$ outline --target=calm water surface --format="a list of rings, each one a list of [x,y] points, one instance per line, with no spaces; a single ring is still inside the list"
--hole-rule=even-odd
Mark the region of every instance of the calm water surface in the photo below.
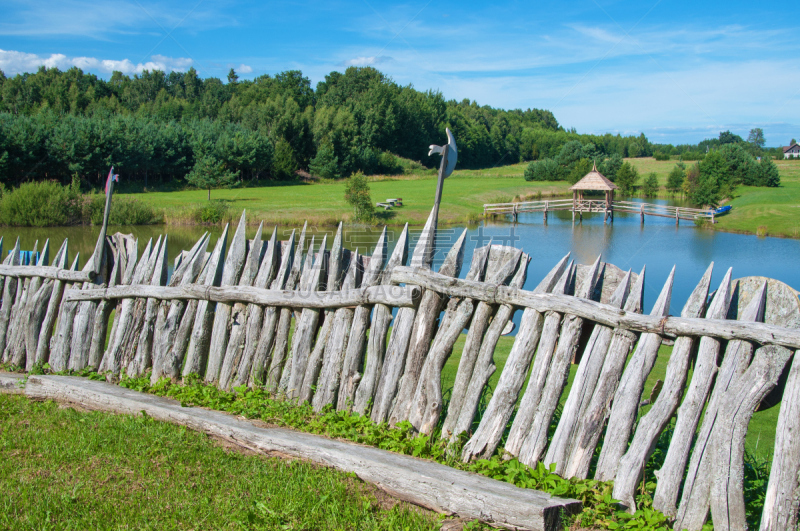
[[[541,214],[521,214],[517,224],[505,222],[489,222],[467,227],[445,227],[438,231],[435,262],[440,263],[452,243],[467,228],[467,249],[462,277],[466,274],[473,249],[490,241],[520,247],[532,257],[525,287],[531,290],[568,251],[578,263],[590,264],[602,253],[603,260],[637,272],[646,264],[645,309],[649,312],[673,264],[677,268],[671,310],[672,315],[679,314],[684,303],[712,260],[715,265],[712,283],[714,289],[729,267],[733,267],[733,277],[763,276],[777,279],[800,289],[800,241],[796,240],[723,233],[697,228],[690,222],[682,221],[679,227],[669,218],[647,217],[643,225],[638,215],[617,213],[613,224],[604,224],[600,213],[584,216],[583,222],[573,224],[570,211],[550,213],[548,225],[543,224]],[[99,227],[61,227],[44,229],[24,228],[8,228],[3,230],[5,253],[11,247],[16,236],[20,237],[23,250],[32,250],[35,241],[50,238],[52,257],[65,238],[69,238],[70,261],[76,252],[81,252],[80,267],[92,251],[99,231]],[[209,251],[222,232],[222,227],[170,226],[111,227],[110,232],[132,233],[140,240],[140,253],[148,239],[168,233],[170,260],[182,249],[189,249],[207,229],[212,233]],[[380,234],[380,229],[347,229],[345,245],[348,249],[371,253]],[[308,230],[318,245],[324,235],[328,234],[328,248],[332,241],[335,228],[313,228]],[[401,226],[389,229],[390,250],[401,230]],[[280,239],[288,239],[292,227],[279,227]],[[421,228],[411,229],[412,249]],[[273,230],[271,226],[264,231],[264,239],[268,239]],[[247,233],[252,239],[257,227],[249,227]]]

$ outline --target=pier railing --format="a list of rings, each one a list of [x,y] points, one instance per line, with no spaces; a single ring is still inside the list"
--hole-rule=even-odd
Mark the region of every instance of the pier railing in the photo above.
[[[475,249],[462,280],[466,231],[453,244],[436,273],[431,268],[436,222],[434,209],[409,261],[407,226],[390,256],[385,229],[370,257],[344,249],[341,224],[331,246],[307,237],[305,228],[282,243],[258,230],[253,240],[246,239],[244,213],[228,248],[227,227],[210,252],[208,234],[178,257],[168,277],[167,236],[146,243],[142,252],[133,236],[100,234],[99,249],[82,273],[69,266],[66,240],[50,265],[47,242],[35,266],[19,266],[19,241],[0,269],[0,350],[3,362],[30,370],[47,364],[53,372],[91,368],[108,374],[180,380],[192,373],[221,388],[262,387],[284,400],[307,401],[318,411],[328,407],[369,415],[374,422],[410,422],[417,431],[453,440],[467,432],[462,460],[492,456],[500,447],[527,465],[552,464],[561,476],[614,480],[614,497],[632,511],[645,465],[665,430],[673,430],[655,493],[655,507],[676,520],[677,528],[700,529],[711,512],[716,529],[744,529],[743,456],[747,426],[754,411],[781,401],[772,469],[762,519],[762,529],[788,529],[796,526],[800,463],[800,359],[800,303],[793,289],[777,281],[754,277],[733,280],[730,269],[712,294],[710,265],[677,316],[668,316],[675,270],[666,279],[653,309],[643,309],[644,270],[637,274],[598,260],[581,266],[562,258],[532,291],[523,289],[531,257],[518,248],[496,245]],[[516,312],[521,312],[520,327],[485,412],[478,414],[480,400],[496,367],[495,348]],[[662,389],[645,400],[645,384],[664,340],[674,342]],[[467,332],[450,399],[444,406],[441,372],[463,330]],[[571,363],[579,365],[569,393],[565,389]]]
[[[516,221],[518,214],[541,212],[546,216],[548,212],[553,211],[565,210],[580,214],[585,213],[610,213],[613,220],[613,213],[620,212],[639,214],[644,221],[645,216],[655,216],[681,220],[707,219],[715,222],[715,214],[713,209],[699,209],[695,208],[617,200],[613,200],[609,206],[604,199],[558,199],[556,200],[547,200],[505,203],[484,204],[484,216],[491,215],[511,215]]]

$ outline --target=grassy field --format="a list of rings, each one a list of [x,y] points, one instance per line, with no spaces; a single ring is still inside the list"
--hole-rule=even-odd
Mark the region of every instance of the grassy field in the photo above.
[[[755,187],[743,186],[736,189],[734,198],[728,203],[733,207],[729,215],[718,218],[718,223],[712,228],[722,231],[795,238],[800,238],[800,161],[776,161],[781,179],[781,186],[777,188]],[[677,161],[657,161],[651,157],[639,159],[625,159],[632,163],[643,177],[652,172],[656,173],[662,187],[666,182],[667,176]],[[687,166],[695,162],[688,162]]]
[[[305,184],[297,183],[270,186],[212,190],[212,199],[224,201],[228,208],[228,218],[234,218],[247,208],[251,222],[295,226],[307,219],[312,226],[328,226],[351,219],[352,212],[344,200],[344,181]],[[481,170],[457,170],[445,182],[440,219],[440,223],[461,224],[480,221],[484,203],[511,201],[568,195],[568,182],[526,182],[523,178],[526,163]],[[796,238],[800,237],[800,162],[776,161],[783,182],[779,188],[740,187],[730,204],[735,208],[730,214],[719,219],[716,230]],[[423,224],[429,212],[436,186],[436,176],[430,173],[404,176],[370,176],[371,197],[375,203],[390,198],[403,198],[403,206],[388,211],[378,210],[376,222],[380,224],[401,225],[407,222],[413,225]],[[192,224],[194,211],[207,204],[207,192],[202,189],[127,195],[143,200],[164,211],[167,222],[173,224]],[[625,159],[632,163],[643,177],[654,171],[662,187],[677,161],[657,161],[652,158]],[[660,197],[668,197],[662,189]]]
[[[224,200],[230,208],[230,215],[237,216],[243,209],[247,209],[253,222],[264,220],[269,224],[296,225],[307,219],[311,225],[332,225],[351,218],[352,210],[344,201],[344,181],[307,184],[295,183],[276,186],[212,190],[212,199]],[[512,201],[516,196],[541,192],[544,196],[565,193],[567,183],[527,183],[522,176],[525,165],[518,164],[487,170],[469,170],[457,171],[446,180],[439,219],[441,223],[464,223],[482,213],[483,203]],[[435,175],[425,174],[394,177],[374,176],[370,178],[371,197],[374,203],[391,198],[403,198],[403,206],[387,212],[379,209],[378,216],[380,223],[399,224],[424,224],[431,207],[437,183]],[[154,192],[131,195],[165,210],[167,223],[190,222],[192,209],[207,203],[207,192],[203,190],[187,190],[175,192]]]
[[[221,445],[206,436],[178,426],[141,417],[122,416],[63,408],[52,402],[34,402],[22,396],[0,395],[0,529],[312,529],[437,530],[441,524],[436,515],[394,500],[352,476],[303,462],[251,455]]]

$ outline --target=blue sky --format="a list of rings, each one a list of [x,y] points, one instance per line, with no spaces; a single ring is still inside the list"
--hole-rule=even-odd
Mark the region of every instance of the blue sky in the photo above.
[[[183,2],[140,0],[56,0],[28,1],[2,0],[3,16],[0,22],[0,67],[7,75],[36,69],[41,63],[65,69],[75,65],[107,78],[113,69],[132,74],[145,68],[184,70],[193,65],[202,75],[224,78],[231,66],[244,78],[300,68],[316,85],[329,71],[371,64],[401,84],[441,91],[447,99],[468,99],[502,108],[541,108],[551,110],[562,125],[587,133],[645,133],[653,142],[694,143],[728,129],[745,137],[752,127],[763,127],[768,146],[786,145],[791,138],[800,138],[800,23],[792,4],[759,2],[689,2],[671,0],[547,2],[457,2],[424,0],[402,3],[367,0],[340,2],[269,2],[194,0]]]

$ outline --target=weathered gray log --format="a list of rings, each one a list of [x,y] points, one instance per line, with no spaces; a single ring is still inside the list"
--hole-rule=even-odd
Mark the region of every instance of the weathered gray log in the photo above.
[[[52,336],[54,326],[60,305],[66,282],[61,280],[54,280],[52,290],[48,300],[47,309],[41,325],[36,347],[35,364],[42,364],[46,363],[49,357],[50,345],[50,340]],[[57,255],[58,259],[54,261],[54,267],[62,269],[66,267],[68,263],[68,240],[66,237]],[[2,245],[0,240],[0,250]]]
[[[316,341],[306,364],[306,370],[300,387],[299,400],[305,402],[310,402],[313,394],[313,389],[321,370],[326,350],[332,331],[334,311],[327,309],[320,318],[323,322],[318,334]],[[328,261],[327,280],[325,288],[326,293],[337,290],[341,287],[342,269],[346,260],[350,255],[349,250],[344,257],[342,237],[343,222],[340,222],[333,242]]]
[[[528,328],[528,333],[524,335],[519,349],[517,346],[523,331],[522,323],[516,340],[479,427],[462,452],[462,460],[467,461],[476,456],[488,458],[492,455],[498,446],[514,408],[541,336],[545,317],[539,312],[530,312],[527,321],[523,312],[523,320]],[[551,368],[539,408],[540,412],[548,408],[554,410],[562,390],[569,370],[569,362],[574,356],[573,348],[563,348],[560,341]],[[599,256],[588,277],[584,288],[577,292],[577,296],[587,296],[593,292],[600,263]],[[565,333],[562,325],[562,335],[572,345],[570,333],[576,336],[574,344],[580,335],[580,322],[573,328],[568,328],[569,333]],[[555,400],[552,406],[547,402],[551,399],[548,393],[551,388]],[[542,292],[547,288],[541,284],[533,292]],[[555,383],[560,378],[563,382]],[[547,424],[552,413],[548,415]]]
[[[800,442],[800,351],[796,351],[788,377],[780,408],[775,438],[775,444],[770,476],[764,501],[760,527],[760,531],[779,531],[797,528],[800,511]]]
[[[711,473],[714,479],[711,489],[711,511],[715,529],[726,530],[739,530],[747,527],[746,510],[744,495],[744,463],[745,443],[749,422],[760,403],[775,386],[792,354],[787,348],[774,346],[766,346],[757,350],[753,361],[744,373],[739,376],[725,394],[720,405],[718,422],[713,439]]]
[[[525,392],[521,400],[506,441],[505,450],[515,456],[519,456],[523,443],[531,431],[533,422],[545,385],[547,376],[557,344],[562,316],[555,312],[546,312],[540,341],[532,365],[531,372]],[[558,264],[562,271],[556,285],[551,289],[552,293],[564,294],[572,289],[571,284],[574,278],[574,265],[571,261],[567,266],[568,254]]]
[[[387,346],[380,377],[375,390],[371,419],[377,423],[384,422],[387,418],[391,409],[403,371],[416,315],[416,308],[399,309],[394,321],[392,332]],[[431,268],[438,212],[438,205],[434,205],[416,244],[410,263],[413,268],[429,270]],[[449,278],[443,275],[438,275],[444,278]]]
[[[279,350],[273,350],[274,354],[271,358],[270,353],[278,338],[278,323],[284,309],[276,307],[268,307],[264,309],[260,324],[253,321],[249,325],[246,350],[253,349],[253,360],[248,383],[252,386],[260,385],[266,382],[268,388],[272,393],[276,390],[286,356],[286,348]],[[276,277],[272,280],[271,287],[275,289],[282,289],[287,286],[294,266],[293,260],[295,253],[295,231],[293,230],[290,238],[282,252],[281,262]],[[273,364],[275,364],[274,371],[270,370]],[[289,318],[291,313],[286,313]]]
[[[568,378],[570,364],[575,357],[583,325],[583,319],[572,315],[562,316],[558,342],[552,357],[536,411],[528,433],[520,449],[519,460],[526,464],[532,465],[539,461],[544,455],[547,444],[547,435],[549,427]],[[575,288],[575,297],[587,298],[594,293],[599,276],[601,263],[599,255],[585,277],[583,283]]]
[[[217,302],[215,306],[213,324],[210,340],[207,366],[205,372],[205,383],[216,383],[219,379],[224,357],[226,353],[230,330],[230,320],[233,304],[221,302]],[[225,287],[236,285],[243,270],[247,253],[246,222],[245,211],[243,211],[226,258],[224,267],[219,285]]]
[[[106,343],[108,328],[108,323],[111,313],[115,306],[113,301],[103,300],[97,304],[94,316],[88,355],[87,366],[93,370],[97,370],[102,359]],[[115,259],[108,281],[111,288],[120,281],[120,266],[124,267],[126,262]]]
[[[35,349],[33,345],[43,318],[46,307],[46,299],[39,293],[44,279],[40,277],[34,277],[30,279],[26,301],[19,315],[17,326],[16,337],[13,341],[12,348],[12,364],[21,367],[33,367],[35,356]],[[37,265],[42,266],[49,264],[49,238],[45,243]],[[32,325],[36,330],[32,337],[30,332]],[[31,347],[31,355],[27,356],[29,343]],[[52,282],[48,281],[48,292],[51,288]]]
[[[367,342],[367,332],[370,321],[370,315],[374,307],[366,305],[359,305],[354,312],[352,328],[350,332],[342,369],[337,404],[337,410],[349,410],[354,404],[356,388],[361,378],[359,371],[363,363]],[[368,265],[363,274],[361,287],[371,287],[380,283],[383,269],[388,257],[387,229],[384,227]]]
[[[408,420],[420,433],[430,435],[438,423],[443,405],[441,382],[441,375],[443,367],[451,353],[455,342],[472,317],[476,306],[471,299],[450,299],[433,343],[424,363],[413,399]],[[489,254],[488,248],[476,249],[466,278],[470,280],[480,280],[484,275]]]
[[[58,280],[65,282],[89,282],[93,277],[92,272],[60,269],[55,266],[28,266],[4,264],[0,268],[0,276],[5,276],[14,278],[35,277]]]
[[[40,334],[43,332],[42,327],[46,314],[50,299],[53,293],[54,280],[39,278],[40,284],[31,302],[24,325],[25,329],[25,336],[24,340],[25,346],[26,371],[30,372],[37,363],[37,350]],[[66,240],[62,244],[54,259],[55,266],[66,267]],[[48,242],[45,245],[45,251],[48,251]],[[0,242],[0,253],[2,253],[2,242]]]
[[[309,286],[314,272],[313,264],[316,256],[313,251],[316,236],[312,236],[308,251],[305,258],[302,263],[302,270],[297,285],[298,291],[308,291],[307,287]],[[289,348],[280,378],[277,391],[285,397],[293,369],[292,349]],[[284,332],[284,325],[287,338],[291,321],[294,317],[295,332],[301,320],[302,310],[288,309],[288,320],[284,320],[284,314],[282,311],[278,325],[279,329],[277,333],[282,336]],[[282,339],[280,336],[275,339]]]
[[[71,324],[76,308],[76,304],[62,304],[56,311],[58,315],[58,323],[55,331],[50,340],[49,348],[50,354],[48,362],[53,372],[60,372],[66,370],[69,352],[69,347],[72,330]],[[77,265],[79,262],[80,253],[76,253],[76,255],[70,269],[77,270]],[[72,286],[66,285],[64,291]]]
[[[354,316],[354,309],[347,307],[336,309],[334,315],[326,317],[332,321],[328,342],[325,348],[323,363],[320,371],[312,401],[312,405],[316,411],[321,411],[325,406],[333,404],[340,387],[342,367]],[[357,249],[352,255],[346,277],[342,285],[343,290],[351,289],[360,285],[363,268]]]
[[[134,358],[127,366],[127,374],[133,377],[138,377],[144,374],[153,364],[153,354],[152,350],[158,310],[160,302],[157,298],[150,298],[146,300],[144,317],[136,346],[136,352]],[[153,271],[149,281],[150,286],[158,288],[162,287],[167,283],[168,265],[168,235],[165,235],[161,244]]]
[[[392,318],[391,307],[379,304],[374,307],[371,323],[364,371],[357,387],[353,406],[353,410],[358,413],[364,414],[373,398],[382,369],[386,348],[386,341],[389,325]],[[396,267],[405,263],[408,255],[408,224],[406,224],[396,244],[391,257],[381,277],[381,285],[389,284],[393,272]]]
[[[715,375],[713,388],[703,415],[703,421],[692,450],[692,454],[686,474],[681,501],[678,511],[678,518],[688,529],[701,528],[706,519],[711,502],[711,490],[714,479],[713,450],[720,423],[724,423],[725,412],[723,409],[728,391],[735,382],[748,368],[752,359],[755,345],[744,341],[730,341],[727,346],[722,362]],[[741,317],[743,321],[763,322],[766,299],[766,282],[763,282],[760,289],[747,305]]]
[[[120,326],[115,342],[119,342],[119,364],[114,363],[112,367],[103,367],[107,370],[111,370],[112,374],[116,374],[123,370],[128,368],[135,357],[139,338],[145,319],[147,303],[147,298],[146,296],[133,299],[127,309],[129,313],[126,326]],[[159,236],[146,258],[142,257],[137,265],[132,282],[133,285],[144,285],[149,284],[159,258],[163,238]],[[63,300],[70,302],[69,296],[75,291],[66,291]],[[127,311],[123,300],[123,312]]]
[[[587,478],[592,458],[603,431],[603,427],[610,412],[612,400],[614,396],[629,354],[639,336],[626,330],[616,329],[614,333],[594,392],[577,426],[568,458],[565,473],[568,477]],[[624,307],[626,311],[638,313],[642,311],[645,274],[645,269],[643,266],[628,296]]]
[[[232,386],[242,386],[247,385],[253,370],[253,360],[258,342],[258,335],[263,325],[264,307],[250,303],[246,308],[244,317],[245,321],[239,341],[241,350],[241,356],[234,374]],[[273,282],[278,274],[283,274],[283,280],[288,273],[288,267],[283,271],[279,273],[278,268],[281,261],[281,243],[277,239],[277,226],[276,226],[268,243],[262,253],[261,261],[254,279],[252,285],[258,289],[265,288],[269,283]],[[263,380],[263,369],[265,362],[261,360],[260,364]]]
[[[220,371],[218,387],[225,390],[230,390],[233,381],[244,351],[244,344],[246,337],[246,325],[248,304],[241,302],[237,302],[233,306],[229,320],[228,329],[228,340]],[[261,261],[263,244],[262,239],[263,221],[259,226],[253,240],[249,242],[249,247],[243,270],[237,283],[241,287],[252,287],[258,272]]]
[[[71,349],[68,365],[71,370],[79,371],[87,367],[88,363],[95,317],[97,313],[98,303],[94,301],[79,302],[75,315],[71,343]],[[106,239],[113,193],[113,182],[109,181],[107,185],[105,207],[103,221],[93,254],[89,259],[83,270],[95,274],[89,282],[83,284],[83,290],[95,286],[106,286],[109,262],[106,250],[108,246]]]
[[[77,403],[87,408],[137,415],[143,411],[153,419],[177,423],[260,453],[288,455],[355,474],[365,481],[375,484],[395,497],[443,513],[479,519],[510,527],[547,531],[561,529],[564,518],[581,510],[579,501],[558,498],[530,489],[524,489],[476,474],[457,470],[437,463],[397,454],[375,448],[285,429],[256,427],[250,422],[224,413],[191,407],[183,407],[174,400],[144,394],[102,382],[55,376],[33,376],[28,381],[25,391],[31,398],[56,400]]]
[[[302,384],[312,347],[312,341],[316,333],[320,310],[311,308],[303,308],[301,318],[297,323],[294,332],[292,342],[292,364],[286,389],[287,397],[291,399],[299,398]],[[325,254],[327,239],[327,234],[323,238],[307,283],[302,291],[316,291],[320,288],[321,280],[324,270]],[[313,247],[309,251],[308,261],[313,255]]]
[[[462,433],[470,430],[484,389],[489,379],[496,369],[494,358],[495,347],[500,334],[512,312],[512,308],[506,308],[502,306],[498,309],[493,305],[481,301],[477,306],[470,330],[475,326],[476,330],[470,350],[474,349],[473,345],[477,345],[477,354],[473,363],[465,362],[464,371],[471,371],[465,389],[461,389],[457,397],[460,402],[452,411],[448,410],[448,418],[453,414],[455,422],[448,423],[449,434],[452,439]],[[496,259],[497,252],[493,253],[490,248],[485,276],[492,284],[501,285],[510,282],[511,286],[520,287],[524,284],[530,259],[528,255],[510,250],[512,248],[496,246],[504,263]],[[491,324],[487,328],[486,321],[494,314]],[[473,358],[472,352],[468,351],[465,343],[466,354]],[[454,382],[453,395],[456,388]]]
[[[641,478],[643,468],[654,451],[659,437],[679,406],[685,387],[694,341],[691,337],[680,337],[675,342],[667,367],[663,387],[658,397],[647,413],[639,420],[635,434],[627,451],[620,461],[620,465],[615,479],[614,498],[619,500],[628,508],[635,511],[635,489]],[[698,317],[704,313],[713,267],[713,263],[707,270],[687,301],[681,313],[681,317]]]
[[[4,281],[2,302],[0,305],[0,355],[5,352],[5,348],[8,341],[10,320],[12,308],[16,297],[19,280],[13,277],[7,277]],[[4,261],[4,265],[17,266],[20,262],[20,245],[19,238],[17,238],[15,245]],[[4,355],[1,361],[7,362]]]
[[[176,378],[180,375],[186,376],[182,371],[187,367],[183,361],[189,345],[191,341],[191,336],[196,318],[200,300],[189,300],[186,305],[184,312],[179,325],[173,346],[170,352],[170,357],[174,360],[174,365],[177,369],[178,373],[170,378]],[[200,273],[197,278],[197,283],[203,283],[209,274],[209,269],[218,267],[220,260],[214,261],[213,259],[222,244],[219,239],[213,252],[207,253],[203,259],[203,265]]]
[[[279,315],[277,329],[275,333],[273,352],[266,384],[267,390],[273,393],[285,391],[291,371],[291,362],[289,350],[289,336],[293,313],[290,308],[282,308]],[[305,236],[307,225],[306,221],[301,232],[292,262],[290,274],[286,281],[285,289],[294,290],[299,284],[303,267],[303,255],[305,243]],[[265,316],[264,328],[268,324]]]
[[[25,320],[29,302],[32,298],[33,292],[32,288],[36,288],[41,279],[37,277],[29,277],[20,279],[14,304],[12,308],[9,320],[8,335],[4,355],[5,361],[15,366],[21,367],[25,367],[24,350],[24,331],[25,327],[22,321]],[[35,256],[38,250],[38,240],[36,240],[32,254]]]
[[[431,345],[437,326],[437,321],[447,299],[434,291],[425,291],[423,295],[417,310],[401,379],[398,383],[398,390],[388,419],[391,426],[409,418],[410,410],[422,368]],[[464,249],[467,232],[465,228],[461,235],[452,246],[439,270],[440,275],[458,277],[463,263]],[[512,273],[516,264],[510,267]]]
[[[182,373],[183,377],[193,374],[200,376],[205,375],[206,362],[208,357],[211,329],[213,322],[213,307],[208,300],[199,300],[193,312],[193,321],[189,328],[191,334],[186,352],[185,361]],[[229,225],[226,224],[222,234],[218,240],[208,262],[206,273],[201,284],[208,286],[219,286],[222,277],[227,245],[227,237]],[[176,341],[175,349],[184,348],[183,341]],[[182,355],[182,350],[175,350],[178,356]],[[184,321],[190,316],[187,310]],[[179,328],[179,339],[183,338]],[[180,327],[183,328],[183,321]]]
[[[0,393],[7,394],[25,394],[25,381],[28,376],[18,373],[6,373],[0,371]]]
[[[663,465],[657,473],[658,480],[654,497],[654,508],[669,516],[675,517],[677,511],[676,504],[694,436],[717,370],[717,362],[720,346],[719,340],[709,337],[703,337],[700,341],[691,381],[678,412],[674,432]],[[706,313],[706,318],[721,319],[727,315],[730,304],[731,269],[729,269],[716,292]]]
[[[252,377],[254,368],[253,363],[259,339],[259,335],[263,324],[265,308],[259,305],[249,304],[246,311],[246,323],[242,348],[242,357],[236,370],[233,387],[247,385]],[[281,251],[282,243],[277,240],[277,225],[273,230],[272,236],[263,255],[253,286],[257,288],[264,288],[275,280],[277,276],[283,275],[283,280],[288,273],[288,267],[283,270],[278,271],[281,261]],[[259,381],[263,381],[263,374],[266,358],[260,364],[260,377]],[[287,257],[285,250],[282,256]],[[271,314],[275,315],[274,307]],[[274,325],[272,329],[274,335]],[[270,347],[273,340],[271,338]]]
[[[634,352],[626,366],[614,397],[608,423],[611,428],[607,430],[594,477],[601,481],[610,481],[616,476],[620,460],[627,449],[640,404],[646,380],[656,361],[662,338],[656,334],[648,333],[641,336]],[[669,314],[675,267],[673,267],[650,314],[656,317],[663,317]]]
[[[613,329],[602,325],[597,324],[593,328],[577,368],[570,391],[562,409],[561,416],[543,461],[546,467],[555,464],[555,473],[563,476],[577,427],[584,414],[594,392],[613,336]],[[629,269],[611,297],[609,305],[618,308],[623,308],[630,291],[631,277]]]
[[[111,236],[110,240],[115,264],[119,263],[117,270],[117,284],[129,284],[133,277],[138,257],[138,240],[131,235],[124,235],[118,232]],[[122,301],[105,301],[109,304],[113,304],[114,317],[108,339],[102,345],[96,344],[93,336],[93,349],[100,349],[99,353],[94,350],[90,357],[99,355],[98,365],[94,365],[95,370],[100,370],[107,361],[107,355],[106,343],[109,347],[114,344],[118,333],[121,333],[119,326],[121,315]]]
[[[31,304],[27,311],[27,316],[24,323],[24,337],[26,366],[26,371],[29,372],[33,369],[36,363],[36,352],[41,331],[42,325],[53,289],[54,281],[50,279],[39,278],[39,285],[31,300]],[[54,258],[54,264],[66,266],[65,247],[63,242],[61,247]],[[44,248],[45,252],[49,251],[49,246],[47,241]],[[44,264],[49,263],[44,260]]]
[[[152,378],[160,379],[165,376],[169,378],[176,378],[180,375],[181,365],[184,349],[175,349],[183,317],[189,303],[182,300],[174,300],[162,305],[163,318],[157,321],[154,343],[154,358]],[[196,281],[201,274],[209,238],[207,231],[201,237],[181,262],[180,266],[175,271],[169,285],[173,286],[180,285],[186,286]],[[196,305],[197,301],[191,301]]]
[[[473,300],[473,317],[467,332],[451,394],[446,418],[443,423],[441,436],[444,440],[451,437],[460,412],[463,407],[464,400],[479,352],[482,339],[491,318],[492,306],[482,302],[477,303]],[[475,273],[475,278],[469,278],[474,281],[483,281],[486,271],[486,264],[492,244],[492,239],[488,244],[473,251],[471,267],[467,277]],[[456,298],[450,300],[472,300]],[[483,269],[476,270],[477,266]]]
[[[112,366],[116,365],[118,372],[121,362],[121,352],[123,340],[123,336],[126,332],[132,318],[133,300],[117,300],[111,334],[108,341],[108,345],[98,368],[98,372],[106,372],[111,370]],[[131,245],[128,241],[124,244],[128,249],[127,255],[131,258],[127,261],[122,277],[121,284],[127,285],[137,280],[141,281],[143,274],[143,270],[151,252],[152,246],[152,237],[146,247],[140,260],[138,258],[138,239],[134,239]]]
[[[451,297],[466,297],[489,302],[493,304],[509,304],[519,307],[527,307],[541,312],[552,311],[570,314],[612,327],[627,329],[634,332],[656,333],[667,338],[676,338],[683,335],[699,337],[706,336],[726,340],[736,339],[783,346],[793,349],[800,348],[800,330],[762,323],[744,323],[725,319],[668,317],[660,319],[647,315],[642,315],[611,308],[604,304],[589,300],[551,294],[537,294],[504,286],[486,287],[480,283],[444,277],[430,271],[415,270],[407,267],[398,267],[392,275],[393,283],[409,283],[417,285],[424,289],[433,289]]]

